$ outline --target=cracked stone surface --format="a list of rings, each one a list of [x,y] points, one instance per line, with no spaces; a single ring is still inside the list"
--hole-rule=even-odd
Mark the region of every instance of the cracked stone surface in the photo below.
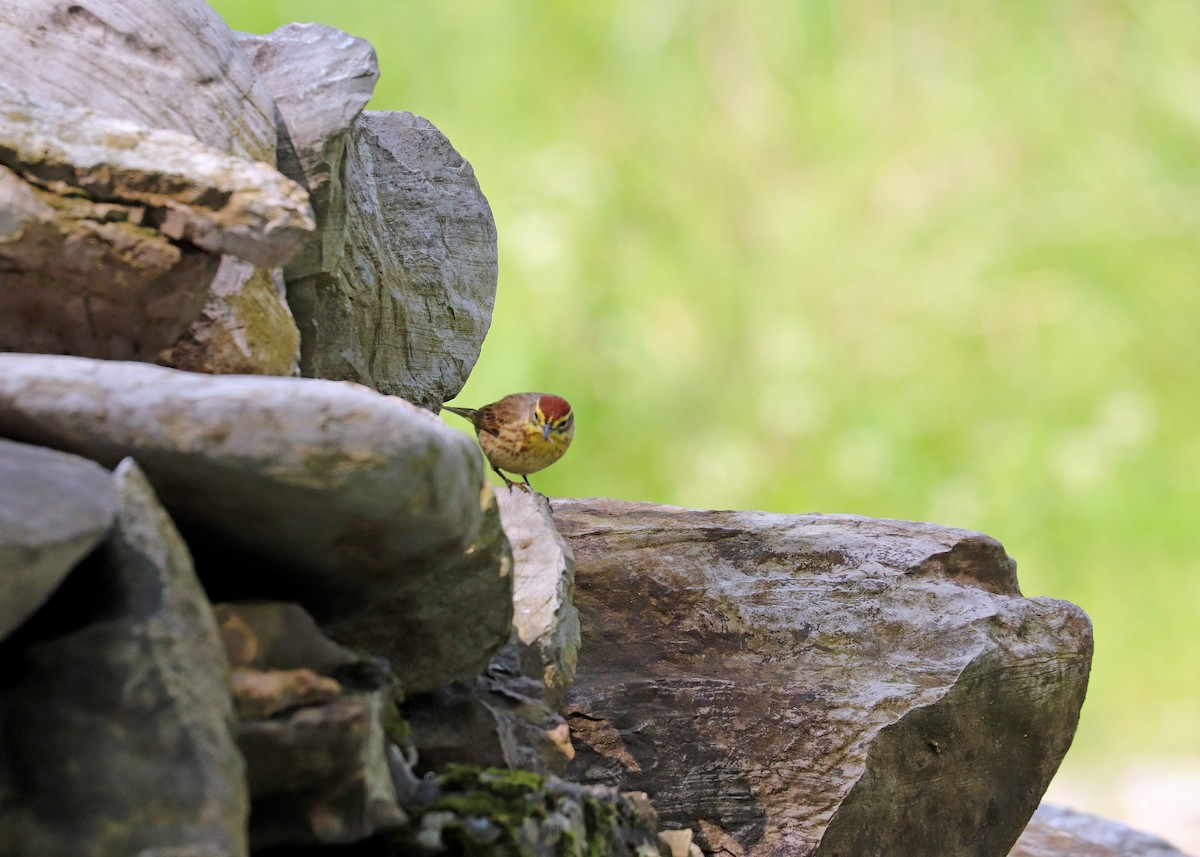
[[[839,516],[696,511],[617,500],[554,500],[554,520],[576,556],[576,598],[583,634],[578,669],[564,706],[578,750],[568,777],[650,792],[664,822],[697,830],[702,848],[751,855],[948,854],[988,856],[1005,853],[1023,830],[1073,738],[1093,654],[1090,622],[1080,609],[1064,601],[1020,596],[1013,563],[999,543],[983,535],[934,525]]]

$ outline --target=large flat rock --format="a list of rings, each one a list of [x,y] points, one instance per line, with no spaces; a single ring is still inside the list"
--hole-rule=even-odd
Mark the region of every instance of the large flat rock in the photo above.
[[[410,693],[477,675],[509,635],[512,613],[511,557],[474,442],[417,407],[354,384],[295,378],[202,375],[135,363],[23,354],[0,354],[0,435],[75,452],[110,466],[124,456],[136,457],[194,551],[200,576],[215,598],[260,597],[301,602],[336,640],[391,659]]]
[[[272,101],[266,85],[255,74],[228,26],[203,0],[8,0],[0,6],[0,79],[29,94],[136,122],[142,126],[180,131],[222,151],[273,164],[276,139]]]
[[[834,516],[696,511],[609,500],[555,500],[554,519],[576,555],[576,601],[583,631],[578,670],[564,708],[575,735],[577,758],[567,773],[574,778],[650,792],[664,821],[698,830],[705,851],[757,855],[996,855],[1006,853],[1020,835],[1072,739],[1087,684],[1092,648],[1090,623],[1082,611],[1066,602],[1020,596],[1013,562],[994,539],[934,525]]]
[[[41,335],[35,339],[6,336],[0,323],[0,347],[16,350],[155,361],[198,371],[298,374],[299,334],[281,288],[279,266],[297,247],[293,224],[279,214],[214,231],[198,220],[181,193],[148,208],[138,203],[120,217],[186,241],[161,247],[149,236],[113,225],[113,212],[76,212],[63,240],[50,243],[39,259],[28,245],[19,248],[16,261],[3,259],[43,291],[46,309],[38,313],[32,284],[22,289],[25,304],[9,314]],[[175,147],[186,154],[199,145],[273,173],[277,147],[276,110],[268,90],[220,16],[202,0],[13,0],[0,5],[0,79],[26,95],[96,112],[107,121],[185,135],[191,143]],[[105,170],[121,175],[126,163],[109,153],[89,172],[90,194]],[[56,324],[54,304],[85,303],[88,313],[74,312]],[[216,186],[202,193],[230,211],[231,193]],[[191,242],[214,253],[230,253],[240,259],[197,258]],[[169,149],[154,154],[167,174],[178,162]],[[110,131],[114,150],[128,144],[129,132]],[[263,194],[234,188],[232,202]],[[166,177],[140,179],[155,190],[164,188]],[[170,260],[175,246],[184,257],[179,264]],[[53,327],[58,339],[47,335],[40,327]],[[186,263],[187,270],[161,272]],[[87,336],[97,317],[100,329]]]

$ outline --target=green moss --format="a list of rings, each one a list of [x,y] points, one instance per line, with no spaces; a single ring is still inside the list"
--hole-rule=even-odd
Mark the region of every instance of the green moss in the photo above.
[[[411,727],[401,714],[400,707],[402,696],[398,695],[388,703],[383,713],[383,726],[385,735],[390,742],[402,747],[408,746],[411,736]]]

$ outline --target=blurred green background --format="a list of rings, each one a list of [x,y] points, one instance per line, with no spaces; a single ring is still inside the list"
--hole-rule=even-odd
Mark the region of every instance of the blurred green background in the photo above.
[[[1200,242],[1200,4],[1168,0],[1088,0],[980,2],[612,0],[606,3],[220,2],[213,4],[234,28],[262,33],[288,21],[320,21],[371,40],[383,71],[371,108],[409,110],[431,119],[473,164],[500,230],[500,285],[491,332],[460,404],[478,405],[527,388],[560,392],[574,404],[579,428],[570,455],[532,481],[547,495],[601,495],[701,507],[857,513],[940,522],[988,532],[1018,559],[1024,593],[1065,598],[1084,606],[1095,623],[1096,654],[1088,702],[1064,774],[1085,779],[1143,759],[1200,760],[1200,525],[1200,396]]]

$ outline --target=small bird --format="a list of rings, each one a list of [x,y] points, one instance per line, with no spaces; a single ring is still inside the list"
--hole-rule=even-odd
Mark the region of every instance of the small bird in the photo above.
[[[479,443],[492,469],[502,478],[509,490],[515,485],[525,491],[532,489],[527,475],[542,470],[560,459],[571,444],[574,431],[573,411],[567,401],[557,395],[538,393],[518,393],[478,409],[444,406],[446,410],[465,418],[475,426]],[[523,477],[523,486],[509,479],[503,470]]]

